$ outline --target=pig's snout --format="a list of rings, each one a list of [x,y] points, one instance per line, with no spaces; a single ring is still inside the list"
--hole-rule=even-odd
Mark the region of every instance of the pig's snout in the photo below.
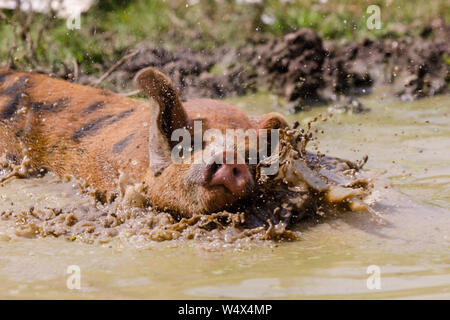
[[[236,153],[234,153],[234,161],[231,163],[226,163],[226,151],[218,153],[214,156],[212,162],[205,167],[205,180],[208,186],[214,186],[221,185],[228,189],[232,193],[238,195],[242,195],[245,193],[246,187],[250,177],[250,173],[248,167]],[[222,156],[222,161],[215,161]]]

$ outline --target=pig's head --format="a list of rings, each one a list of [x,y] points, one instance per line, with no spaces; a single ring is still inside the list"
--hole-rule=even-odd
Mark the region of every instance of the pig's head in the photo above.
[[[150,154],[150,166],[147,178],[149,193],[153,206],[163,210],[176,212],[188,217],[198,213],[211,213],[233,206],[236,202],[249,196],[255,186],[254,172],[255,162],[249,161],[249,155],[256,155],[251,150],[257,149],[261,141],[260,132],[287,127],[287,122],[280,114],[270,113],[260,117],[249,117],[241,110],[231,105],[219,101],[206,99],[193,100],[182,103],[174,86],[168,77],[153,68],[146,68],[137,74],[135,80],[138,86],[152,101],[151,109],[149,150]],[[247,136],[243,145],[244,152],[238,151],[235,147],[218,143],[217,135],[225,138],[230,129],[240,129],[257,133],[256,144]],[[273,144],[278,142],[271,141],[269,133],[267,141],[269,151]],[[185,158],[177,158],[180,154]]]

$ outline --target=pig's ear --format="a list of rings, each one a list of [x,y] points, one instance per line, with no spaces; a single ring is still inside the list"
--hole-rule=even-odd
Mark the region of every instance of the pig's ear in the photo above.
[[[147,96],[153,100],[151,107],[150,120],[150,169],[154,175],[158,175],[171,163],[171,149],[178,142],[171,142],[171,136],[173,131],[180,128],[187,127],[190,122],[180,100],[178,93],[174,86],[168,77],[154,68],[150,67],[140,71],[135,77],[135,83]]]
[[[265,129],[269,131],[272,129],[283,129],[289,126],[287,121],[281,114],[273,112],[260,117],[254,118],[253,121],[255,121],[257,130],[261,129]],[[270,132],[267,132],[266,139],[268,151],[272,152],[272,146],[276,148],[278,141],[272,141],[272,136]]]
[[[274,112],[273,112],[257,118],[255,118],[256,124],[257,129],[279,129],[286,128],[289,126],[287,121],[281,114]]]

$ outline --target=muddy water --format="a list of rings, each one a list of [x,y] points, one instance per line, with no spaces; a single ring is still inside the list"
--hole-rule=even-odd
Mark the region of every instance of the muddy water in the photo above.
[[[71,242],[60,238],[28,238],[16,235],[11,221],[0,221],[0,298],[190,298],[194,299],[215,298],[450,298],[450,99],[447,95],[404,104],[383,96],[383,91],[361,100],[373,111],[362,115],[334,114],[332,120],[319,124],[319,150],[325,153],[357,160],[364,154],[369,154],[368,168],[375,172],[385,172],[376,184],[376,194],[380,200],[375,208],[384,216],[385,224],[375,223],[370,215],[358,213],[348,213],[338,218],[330,218],[318,224],[310,221],[297,228],[303,233],[298,241],[278,243],[241,250],[232,249],[204,250],[193,241],[131,244],[119,238],[106,244],[87,244],[80,241]],[[31,179],[10,181],[0,188],[2,210],[15,206],[27,205],[56,207],[80,201],[89,204],[89,198],[75,197],[71,183],[63,183],[48,174],[43,180]],[[274,102],[271,96],[257,95],[236,101],[252,113],[263,112],[273,109]],[[78,265],[81,271],[81,290],[67,289],[67,268],[71,265]],[[376,264],[380,269],[380,289],[367,289],[367,267]],[[305,123],[318,113],[327,111],[326,107],[316,109],[290,118]]]

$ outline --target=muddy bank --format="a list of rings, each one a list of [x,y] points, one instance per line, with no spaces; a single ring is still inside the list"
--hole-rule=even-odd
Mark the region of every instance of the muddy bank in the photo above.
[[[219,70],[220,61],[227,59],[230,61],[235,59],[235,52],[229,52],[225,50],[219,50],[213,53],[195,52],[187,48],[180,48],[174,52],[161,48],[144,46],[137,49],[137,54],[115,70],[102,85],[109,90],[122,93],[135,92],[133,78],[138,71],[149,66],[154,66],[170,77],[184,100],[192,98],[223,98],[234,95],[242,95],[256,90],[256,73],[249,68],[245,68],[242,62],[237,61],[233,64],[226,64],[226,70]],[[89,85],[98,81],[96,76],[81,74],[79,78],[80,83]]]
[[[441,20],[436,20],[427,29],[422,31],[422,37],[418,38],[410,37],[397,39],[365,40],[361,42],[338,43],[330,41],[322,41],[316,33],[308,29],[304,29],[288,34],[281,38],[273,39],[256,49],[259,54],[252,62],[257,66],[259,85],[268,85],[271,90],[284,97],[292,107],[299,109],[306,104],[310,105],[325,102],[339,102],[345,104],[351,104],[355,96],[369,93],[371,88],[378,85],[391,85],[392,89],[391,93],[403,100],[413,100],[418,98],[447,92],[450,79],[450,65],[448,59],[450,55],[450,44],[446,40],[450,34],[450,27]]]
[[[350,43],[340,46],[329,41],[324,44],[328,53],[324,63],[325,81],[328,85],[325,89],[325,94],[335,100],[334,95],[349,95],[367,92],[369,88],[375,85],[392,85],[391,93],[405,101],[409,101],[424,97],[448,92],[450,80],[450,65],[448,59],[450,55],[450,45],[447,40],[450,34],[450,27],[441,20],[436,20],[421,32],[421,38],[408,37],[396,39],[371,40],[367,39],[360,43]]]
[[[450,77],[450,44],[446,40],[450,34],[450,26],[440,19],[431,22],[421,33],[421,37],[406,37],[394,39],[365,40],[361,42],[342,42],[324,41],[311,29],[302,29],[277,38],[265,39],[252,39],[247,46],[237,49],[220,48],[212,52],[195,52],[186,48],[181,48],[171,51],[158,47],[145,46],[140,48],[138,53],[115,70],[103,84],[107,88],[117,92],[128,92],[133,91],[132,79],[138,70],[148,66],[157,67],[170,76],[181,92],[184,99],[199,97],[222,98],[234,95],[243,95],[264,88],[280,96],[284,97],[292,111],[299,111],[306,105],[337,102],[339,106],[358,112],[364,110],[357,103],[357,95],[369,93],[372,87],[378,85],[390,85],[392,94],[403,100],[411,100],[448,92]],[[91,76],[81,75],[80,82],[87,84],[94,82],[95,78]]]

